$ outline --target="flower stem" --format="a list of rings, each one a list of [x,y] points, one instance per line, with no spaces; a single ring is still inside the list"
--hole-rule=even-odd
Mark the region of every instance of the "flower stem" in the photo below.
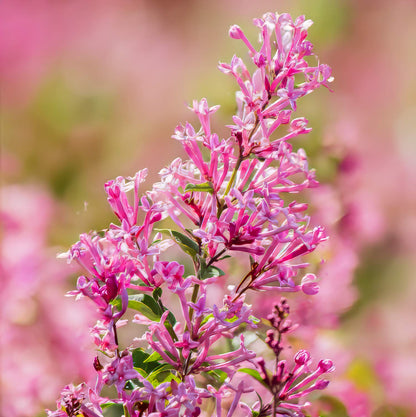
[[[243,158],[241,154],[240,155],[235,166],[230,179],[229,181],[226,189],[224,195],[227,195],[230,191],[234,183],[237,172],[243,160]]]
[[[193,293],[191,299],[192,303],[195,303],[198,295],[199,289],[200,286],[198,284],[194,286]],[[195,310],[191,307],[189,311],[189,315],[191,320],[192,320],[194,311]]]

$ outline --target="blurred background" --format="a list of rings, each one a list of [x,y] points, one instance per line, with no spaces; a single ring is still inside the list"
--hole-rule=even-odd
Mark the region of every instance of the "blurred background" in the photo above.
[[[416,279],[416,145],[414,127],[416,116],[416,24],[416,2],[412,0],[256,0],[130,0],[118,1],[96,0],[4,0],[0,2],[1,150],[1,262],[0,415],[21,417],[41,415],[45,407],[53,408],[62,386],[91,377],[91,357],[87,328],[95,318],[88,306],[63,297],[74,284],[75,268],[55,259],[58,252],[64,251],[85,231],[105,228],[113,218],[104,193],[103,183],[119,175],[128,176],[145,167],[149,167],[148,187],[156,180],[158,171],[178,155],[183,155],[178,143],[170,138],[177,123],[193,118],[186,107],[195,98],[207,97],[209,103],[222,105],[215,119],[216,131],[223,135],[235,109],[233,81],[216,70],[217,61],[229,61],[234,53],[246,57],[245,47],[227,36],[230,24],[239,24],[252,39],[257,33],[250,21],[268,11],[289,12],[293,17],[304,14],[315,22],[308,33],[321,62],[331,65],[334,75],[333,94],[324,89],[302,99],[297,114],[308,118],[313,131],[296,144],[305,148],[322,186],[311,194],[314,221],[325,224],[332,238],[319,254],[327,260],[321,268],[321,293],[298,308],[297,315],[305,324],[304,338],[318,352],[334,358],[337,368],[329,392],[341,401],[332,406],[332,416],[416,416],[415,392],[416,380]]]

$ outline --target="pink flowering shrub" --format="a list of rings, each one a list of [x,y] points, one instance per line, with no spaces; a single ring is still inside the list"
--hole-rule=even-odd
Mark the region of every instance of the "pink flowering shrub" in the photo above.
[[[306,37],[311,22],[302,16],[293,21],[289,15],[269,13],[254,21],[260,32],[261,47],[257,50],[238,26],[231,26],[230,37],[244,41],[252,63],[247,66],[241,58],[234,56],[230,64],[220,63],[219,70],[234,77],[239,89],[236,94],[237,110],[231,121],[229,138],[222,139],[211,130],[211,118],[220,106],[210,107],[205,99],[193,102],[191,109],[198,119],[200,128],[187,123],[176,128],[173,138],[180,142],[189,159],[184,161],[178,158],[160,172],[160,182],[154,184],[151,190],[141,194],[139,190],[147,175],[145,168],[129,178],[120,177],[105,184],[108,201],[119,221],[103,231],[82,234],[65,256],[79,263],[85,270],[71,295],[89,298],[97,308],[99,319],[91,331],[99,353],[93,364],[96,374],[96,384],[68,385],[63,391],[56,411],[48,411],[49,416],[103,416],[107,408],[117,415],[135,417],[221,415],[234,416],[303,416],[310,392],[325,389],[329,382],[321,377],[334,369],[331,359],[312,362],[310,353],[303,348],[290,355],[286,335],[298,326],[287,319],[290,312],[288,301],[284,298],[274,305],[273,311],[263,321],[254,316],[252,306],[244,302],[248,291],[299,292],[311,297],[319,291],[317,276],[308,271],[304,256],[314,251],[327,237],[322,226],[311,227],[306,204],[293,199],[293,195],[317,185],[314,171],[310,169],[304,149],[294,150],[291,140],[310,131],[305,118],[293,116],[299,99],[322,85],[327,87],[332,80],[330,68],[318,62]],[[137,338],[125,344],[121,341],[122,326],[137,327]],[[249,341],[257,338],[255,330],[270,352],[256,352],[257,346],[251,347]],[[245,272],[238,276],[227,263],[236,261]],[[212,288],[223,289],[220,299],[213,295]],[[252,396],[256,387],[258,398]]]

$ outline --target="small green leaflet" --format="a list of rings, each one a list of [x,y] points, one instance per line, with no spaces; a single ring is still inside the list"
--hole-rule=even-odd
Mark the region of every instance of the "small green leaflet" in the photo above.
[[[109,402],[110,403],[102,404],[101,407],[104,412],[104,416],[116,416],[123,415],[124,412],[122,403],[120,404]]]
[[[143,363],[152,362],[156,362],[160,360],[162,358],[158,352],[154,352],[144,360]]]
[[[247,374],[251,376],[267,388],[268,388],[267,384],[265,382],[262,378],[257,370],[250,368],[242,368],[238,370],[238,372],[242,372]]]
[[[211,184],[208,182],[204,182],[206,183],[196,184],[187,184],[185,188],[185,192],[191,191],[202,192],[208,192],[212,194],[214,191]]]
[[[121,405],[113,402],[108,402],[104,404],[102,404],[100,405],[103,410],[114,406],[119,406]]]

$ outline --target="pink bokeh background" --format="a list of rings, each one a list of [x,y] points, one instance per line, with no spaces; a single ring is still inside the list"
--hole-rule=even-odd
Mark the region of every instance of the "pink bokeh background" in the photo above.
[[[321,292],[312,299],[299,300],[295,314],[304,326],[298,337],[319,355],[333,356],[338,368],[329,390],[345,402],[350,416],[416,416],[414,389],[416,382],[416,333],[413,322],[416,312],[415,250],[416,216],[416,140],[413,126],[416,115],[416,85],[415,76],[416,3],[411,0],[382,0],[250,1],[240,0],[122,1],[74,0],[69,1],[35,0],[21,1],[5,0],[0,3],[1,149],[1,265],[0,414],[12,417],[40,416],[44,407],[52,407],[63,385],[91,376],[88,324],[92,322],[94,313],[87,307],[63,296],[74,285],[75,270],[55,258],[57,253],[65,250],[84,231],[103,228],[112,220],[103,191],[104,182],[119,175],[128,176],[147,166],[150,172],[149,184],[157,178],[157,172],[182,151],[170,137],[176,124],[192,116],[185,107],[195,98],[207,97],[210,104],[222,104],[214,128],[222,135],[234,111],[234,84],[215,68],[219,60],[228,61],[233,53],[245,54],[243,46],[227,37],[228,27],[235,22],[254,35],[251,19],[268,11],[304,14],[315,22],[309,33],[319,58],[332,67],[335,78],[333,95],[325,91],[304,98],[298,113],[307,117],[314,131],[298,144],[305,148],[323,186],[309,196],[315,223],[325,224],[331,237],[314,262],[320,266]]]

